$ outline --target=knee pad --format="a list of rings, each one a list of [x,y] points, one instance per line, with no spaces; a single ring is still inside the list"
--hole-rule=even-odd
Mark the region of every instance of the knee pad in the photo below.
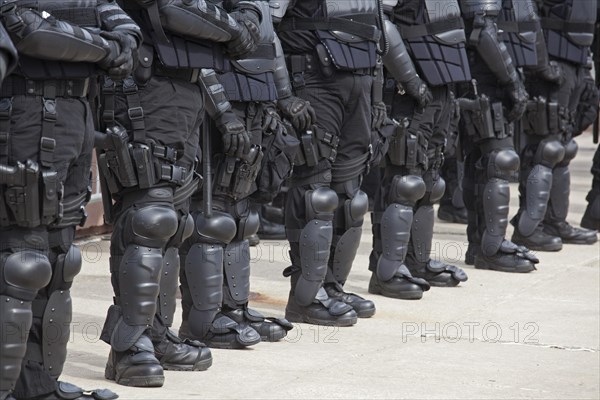
[[[559,141],[555,140],[548,141],[544,140],[539,144],[538,148],[534,157],[534,164],[541,164],[549,168],[553,168],[565,158],[565,149]]]
[[[361,227],[364,220],[364,215],[368,212],[369,200],[367,194],[361,190],[357,190],[357,191],[353,198],[349,199],[345,201],[344,206],[345,221],[346,229],[353,227]]]
[[[190,214],[183,214],[179,219],[178,227],[176,232],[170,239],[168,243],[167,247],[178,247],[187,239],[193,234],[194,230],[194,220]]]
[[[426,192],[424,196],[419,202],[420,205],[432,205],[439,201],[443,196],[445,192],[446,186],[445,180],[440,177],[434,181],[432,187]]]
[[[51,292],[58,290],[67,290],[71,288],[75,276],[81,271],[82,263],[82,258],[80,249],[76,245],[71,245],[68,251],[64,254],[59,254],[48,291]]]
[[[240,240],[244,240],[257,233],[260,226],[260,220],[258,212],[254,210],[250,210],[246,216],[241,217],[238,224],[237,233],[237,238]]]
[[[226,213],[218,211],[213,211],[211,218],[206,218],[203,212],[201,212],[196,216],[195,223],[195,234],[200,238],[196,238],[201,242],[223,244],[228,244],[235,238],[237,230],[237,226],[235,221],[232,216]]]
[[[513,178],[515,173],[519,171],[520,161],[519,157],[513,149],[504,149],[493,151],[489,156],[487,170],[488,179],[495,178],[510,180]]]
[[[154,248],[162,248],[177,231],[179,221],[177,215],[174,209],[163,206],[155,205],[150,205],[145,207],[134,210],[131,219],[131,228],[133,236],[131,239],[133,243]]]
[[[420,176],[412,175],[403,176],[395,175],[390,186],[389,201],[392,203],[397,203],[413,207],[419,199],[420,200],[425,195],[426,189],[426,185],[424,181]]]
[[[48,285],[52,276],[52,268],[47,256],[38,252],[31,250],[24,250],[10,254],[0,256],[0,294],[26,301],[32,301],[40,289]]]
[[[564,158],[560,164],[562,166],[567,166],[570,162],[570,161],[574,159],[578,151],[578,146],[575,140],[571,139],[564,147],[565,153]]]
[[[322,220],[331,220],[333,217],[333,213],[338,205],[338,197],[335,191],[326,187],[320,187],[314,190],[307,191],[305,198],[305,203],[307,220],[319,219]]]

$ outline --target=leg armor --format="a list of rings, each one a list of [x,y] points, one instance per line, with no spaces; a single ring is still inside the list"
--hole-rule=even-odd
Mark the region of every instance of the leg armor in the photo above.
[[[180,330],[180,334],[188,332],[190,337],[204,338],[208,333],[219,310],[223,300],[223,264],[224,258],[223,247],[234,239],[237,229],[235,221],[229,214],[214,211],[212,218],[205,218],[204,213],[198,213],[195,220],[196,224],[195,230],[191,240],[192,244],[187,253],[182,253],[182,257],[185,257],[181,288],[182,294],[183,317],[184,323]]]
[[[482,199],[485,222],[485,229],[482,235],[481,248],[484,255],[491,256],[497,253],[504,239],[508,222],[508,218],[510,195],[508,182],[514,174],[519,168],[519,156],[511,149],[495,149],[487,157],[487,171],[486,169],[487,181],[483,188],[480,199]]]
[[[47,256],[36,250],[24,249],[13,253],[6,251],[0,252],[0,332],[1,336],[0,349],[0,398],[5,398],[13,390],[21,369],[21,364],[27,348],[27,339],[32,322],[32,302],[38,291],[49,283],[52,275],[52,269]],[[4,234],[11,231],[3,231]]]
[[[531,236],[537,227],[544,217],[550,196],[551,189],[553,185],[553,169],[557,164],[563,160],[565,153],[563,146],[556,140],[543,140],[538,146],[534,158],[534,166],[528,174],[525,186],[525,208],[521,213],[518,222],[518,229],[521,234],[525,236]]]
[[[570,188],[570,173],[568,167],[572,159],[576,156],[578,149],[577,143],[572,139],[565,147],[564,158],[553,171],[553,175],[552,180],[553,184],[550,193],[550,198],[549,209],[546,217],[551,221],[565,221],[568,213]]]
[[[428,290],[429,286],[427,282],[421,279],[413,278],[409,271],[404,263],[408,249],[410,230],[413,220],[413,208],[417,201],[423,197],[426,189],[424,181],[421,177],[413,175],[404,176],[396,175],[391,182],[388,198],[388,205],[381,218],[381,236],[382,252],[379,257],[375,273],[372,277],[369,286],[369,292],[395,298],[421,298],[423,290]]]
[[[294,288],[295,298],[298,304],[302,306],[307,306],[312,303],[322,285],[327,273],[327,265],[330,253],[333,231],[332,221],[334,212],[338,203],[337,195],[332,189],[321,187],[314,190],[307,191],[305,195],[305,208],[308,222],[301,231],[298,239],[301,268],[301,274]]]
[[[163,248],[171,237],[177,232],[178,224],[177,214],[173,209],[163,205],[153,204],[145,204],[140,207],[135,207],[118,222],[123,222],[123,242],[128,243],[122,256],[111,259],[113,279],[117,284],[116,306],[112,306],[107,321],[116,317],[115,326],[107,327],[111,333],[109,342],[115,351],[122,352],[132,347],[149,325],[153,323],[159,291],[163,261]],[[116,313],[111,318],[110,313]],[[119,319],[118,314],[122,314]]]

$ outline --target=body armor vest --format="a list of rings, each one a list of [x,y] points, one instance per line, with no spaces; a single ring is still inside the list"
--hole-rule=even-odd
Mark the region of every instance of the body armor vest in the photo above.
[[[273,23],[268,2],[260,1],[255,3],[262,13],[262,19],[260,29],[261,35],[257,50],[246,58],[239,60],[229,60],[231,72],[227,72],[219,75],[219,80],[223,86],[228,100],[245,102],[252,101],[274,101],[278,98],[274,78],[276,53],[275,48],[275,34],[273,28]]]
[[[551,56],[578,64],[586,64],[590,47],[593,41],[597,9],[597,0],[544,0],[541,7],[542,23],[546,37],[548,52]]]
[[[100,19],[97,7],[97,0],[82,0],[77,2],[45,0],[39,0],[35,1],[27,0],[17,1],[18,7],[34,9],[40,12],[45,11],[57,19],[82,27],[93,28],[100,28]],[[96,68],[95,64],[89,63],[45,60],[19,55],[19,63],[16,72],[30,79],[83,79],[95,74]]]
[[[532,0],[503,0],[503,7],[498,19],[498,26],[499,30],[503,31],[502,38],[514,63],[517,67],[532,66],[537,65],[536,42],[536,37],[539,25],[539,20],[535,12],[535,8]]]
[[[327,50],[333,62],[338,69],[349,71],[376,67],[377,61],[377,46],[381,33],[379,19],[379,2],[375,0],[323,0],[314,16],[309,18],[285,17],[279,25],[279,31],[313,31]]]
[[[390,18],[399,28],[408,50],[418,70],[420,76],[431,86],[445,85],[450,83],[471,80],[471,75],[466,50],[466,38],[459,6],[456,0],[408,0],[393,8]]]

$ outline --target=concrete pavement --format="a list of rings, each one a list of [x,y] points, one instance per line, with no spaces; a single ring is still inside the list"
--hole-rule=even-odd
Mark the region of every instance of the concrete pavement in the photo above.
[[[463,264],[466,239],[463,225],[447,224],[436,220],[434,252],[436,257],[466,269],[470,280],[456,288],[433,288],[419,301],[396,300],[367,294],[370,273],[366,270],[371,246],[370,223],[365,223],[362,243],[346,289],[373,299],[377,306],[377,315],[350,328],[317,327],[299,323],[281,343],[262,343],[248,350],[213,350],[214,365],[206,372],[166,372],[165,387],[158,389],[139,389],[119,386],[102,378],[109,347],[98,339],[106,311],[112,300],[108,263],[108,241],[104,238],[92,238],[81,243],[85,264],[73,287],[74,322],[67,363],[62,378],[87,388],[108,387],[120,394],[120,399],[273,398],[457,398],[600,399],[600,331],[599,293],[600,246],[565,245],[560,253],[540,253],[539,270],[529,274],[513,274],[476,270]],[[283,316],[289,285],[280,272],[288,265],[285,242],[265,242],[253,250],[252,290],[255,294],[250,305],[268,315]],[[572,165],[572,182],[570,222],[577,225],[585,208],[585,196],[591,184],[590,166],[594,148],[589,135],[579,139],[580,152]],[[511,191],[515,207],[517,191],[513,184]],[[179,326],[181,316],[178,308],[175,327]]]

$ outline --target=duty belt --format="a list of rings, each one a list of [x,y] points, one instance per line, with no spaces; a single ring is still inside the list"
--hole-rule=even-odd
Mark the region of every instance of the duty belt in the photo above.
[[[198,81],[200,69],[196,68],[191,69],[187,68],[183,69],[177,68],[170,68],[157,65],[154,69],[154,73],[156,76],[160,76],[172,78],[194,83]]]
[[[322,66],[320,62],[317,54],[312,54],[291,55],[287,55],[285,57],[288,70],[292,71],[292,78],[294,87],[296,87],[295,74],[310,71],[321,71]],[[373,75],[374,68],[361,68],[349,71],[343,71],[358,75]]]
[[[90,79],[58,80],[33,80],[18,76],[9,76],[4,81],[0,89],[0,97],[11,97],[16,95],[42,96],[45,98],[68,97],[86,97],[88,93],[90,84]]]

